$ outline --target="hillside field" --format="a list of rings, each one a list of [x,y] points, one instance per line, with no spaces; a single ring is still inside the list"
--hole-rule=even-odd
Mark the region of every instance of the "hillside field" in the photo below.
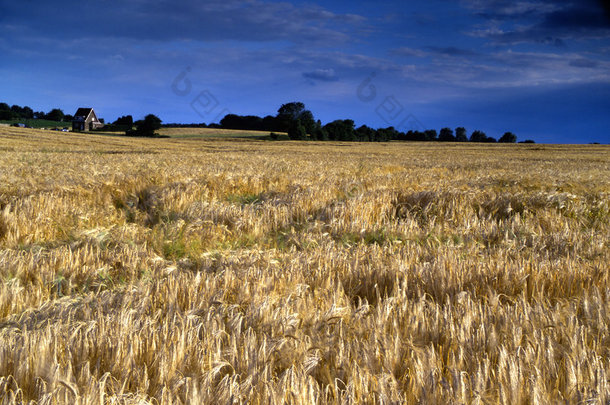
[[[609,404],[610,400],[610,152],[609,146],[505,145],[496,144],[275,142],[226,136],[200,136],[188,131],[167,139],[142,139],[0,127],[0,404],[40,403],[117,404],[560,404]]]
[[[259,139],[265,139],[270,140],[270,132],[265,132],[245,130],[232,130],[212,128],[184,127],[175,128],[171,127],[164,127],[154,132],[163,137],[167,137],[181,139]],[[91,133],[98,135],[120,136],[124,136],[125,132],[110,132],[102,129]],[[281,137],[287,140],[288,138],[286,134],[281,133]]]
[[[0,121],[0,124],[6,125],[10,125],[18,123],[21,123],[37,129],[44,128],[67,128],[71,129],[72,125],[72,121],[55,121],[39,119],[16,119],[12,120],[4,120]]]

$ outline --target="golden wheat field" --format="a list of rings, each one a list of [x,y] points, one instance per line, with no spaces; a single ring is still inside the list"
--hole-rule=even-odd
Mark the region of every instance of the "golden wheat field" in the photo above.
[[[610,404],[610,148],[606,146],[497,145],[406,143],[365,144],[274,142],[216,139],[140,139],[7,128],[0,128],[0,403],[159,404]]]

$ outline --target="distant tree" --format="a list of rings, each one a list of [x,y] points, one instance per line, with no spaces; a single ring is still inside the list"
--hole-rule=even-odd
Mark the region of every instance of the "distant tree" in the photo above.
[[[14,112],[9,109],[7,110],[0,110],[0,120],[11,120],[15,118]]]
[[[34,116],[34,112],[30,107],[26,106],[24,106],[21,110],[21,118],[28,119],[32,119]]]
[[[489,143],[495,143],[498,141],[493,137],[486,137],[484,141],[482,142]]]
[[[226,116],[221,119],[220,124],[221,124],[223,128],[230,129],[243,129],[239,127],[241,126],[241,117],[235,114],[227,114]]]
[[[262,130],[271,132],[280,131],[278,127],[276,117],[269,115],[263,118],[261,123],[262,129]]]
[[[370,142],[375,140],[376,138],[376,131],[373,129],[365,125],[360,126],[357,130],[356,128],[355,134],[356,136],[356,140],[362,142]]]
[[[305,110],[305,105],[301,102],[291,102],[282,105],[278,110],[278,118],[284,118],[284,117],[288,118],[292,121],[298,119]]]
[[[487,136],[484,132],[479,130],[474,130],[470,137],[470,142],[484,142],[487,140]]]
[[[433,129],[429,129],[431,130],[427,130],[424,132],[425,136],[425,141],[436,141],[437,139],[437,131]]]
[[[457,127],[455,131],[455,137],[457,142],[468,142],[468,138],[466,129],[463,127]]]
[[[249,130],[256,130],[258,131],[263,130],[262,124],[263,120],[261,117],[253,115],[247,115],[249,116],[244,116],[242,117],[242,121],[244,129]]]
[[[134,125],[133,118],[131,115],[119,116],[114,122],[104,126],[104,130],[109,131],[114,131],[119,132],[121,131],[126,132],[132,130]]]
[[[133,126],[133,117],[130,115],[125,115],[127,116],[122,116],[118,118],[117,119],[113,124],[113,125],[117,125],[126,126],[130,128]]]
[[[381,130],[381,134],[378,130],[378,134],[377,141],[381,141],[385,142],[394,140],[398,140],[402,138],[403,134],[397,130],[392,126]]]
[[[68,114],[64,116],[64,121],[69,122],[73,121],[74,119],[75,118],[71,115]],[[99,121],[103,123],[103,119],[99,119],[101,120]]]
[[[410,130],[406,132],[405,136],[405,140],[408,141],[417,141],[417,131]]]
[[[154,136],[156,130],[160,129],[161,127],[162,120],[158,117],[152,114],[150,114],[145,117],[143,121],[138,128],[138,131],[147,136]]]
[[[21,107],[17,105],[12,105],[10,109],[13,113],[13,116],[17,118],[21,118],[22,116],[22,107]]]
[[[220,122],[221,126],[226,129],[249,130],[255,130],[259,131],[266,130],[273,130],[273,128],[267,127],[264,124],[264,120],[257,116],[250,115],[246,116],[242,116],[234,114],[227,114]]]
[[[63,110],[55,108],[57,109],[53,109],[47,113],[45,117],[47,120],[56,121],[63,121],[64,117],[64,115]]]
[[[298,119],[300,121],[304,128],[307,134],[311,134],[316,130],[317,126],[317,124],[311,111],[307,110],[304,110],[301,114]]]
[[[291,140],[306,140],[307,138],[307,133],[305,128],[303,124],[300,119],[299,119],[292,121],[290,126],[288,130],[288,135]]]
[[[296,121],[305,109],[304,103],[300,102],[290,102],[282,105],[279,109],[276,117],[277,121],[278,129],[287,133],[294,121]]]
[[[278,131],[288,132],[290,128],[294,125],[295,121],[300,120],[306,132],[310,134],[316,130],[316,122],[311,111],[305,109],[305,105],[301,102],[292,102],[290,103],[284,104],[278,109],[278,113],[276,117],[276,123]]]
[[[516,143],[517,141],[517,136],[511,132],[505,132],[502,136],[498,141],[498,142],[503,143]]]
[[[426,140],[426,136],[425,132],[422,132],[418,130],[413,131],[411,130],[407,132],[406,136],[407,140],[412,141],[424,141]]]
[[[449,128],[442,128],[440,132],[438,140],[442,142],[455,142],[456,138],[453,133],[453,130]]]
[[[328,134],[328,138],[331,140],[344,141],[356,141],[356,136],[354,128],[354,120],[336,120],[332,122],[325,125],[324,128]]]
[[[329,137],[328,133],[326,129],[320,125],[321,126],[318,126],[314,132],[314,134],[312,137],[312,139],[320,141],[328,141]]]
[[[528,140],[521,141],[518,143],[529,144],[535,144],[535,141],[533,140],[528,139]]]
[[[44,119],[46,115],[43,111],[37,111],[39,112],[34,112],[33,117],[35,119]]]
[[[0,103],[0,119],[4,120],[19,119],[30,119],[34,118],[34,112],[31,108],[27,106],[23,107],[17,105],[13,105],[9,107],[9,105],[5,103]]]
[[[381,128],[374,131],[374,137],[372,140],[376,142],[387,142],[396,139],[398,139],[399,135],[399,132],[393,127],[390,127],[386,128]]]
[[[130,136],[147,137],[155,137],[159,135],[154,132],[161,128],[161,119],[151,113],[142,120],[137,121],[135,130],[130,129],[126,131],[126,135]]]

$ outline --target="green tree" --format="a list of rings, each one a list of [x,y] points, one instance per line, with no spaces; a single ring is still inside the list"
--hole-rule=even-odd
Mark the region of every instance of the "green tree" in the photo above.
[[[313,139],[320,141],[327,141],[329,140],[329,136],[327,131],[326,130],[326,129],[321,126],[317,127],[312,138]]]
[[[28,106],[24,106],[21,110],[21,118],[28,119],[32,119],[34,115],[34,111],[29,107]]]
[[[301,114],[298,119],[301,123],[305,130],[307,134],[312,134],[316,131],[317,127],[317,124],[311,111],[307,110],[304,110]]]
[[[47,120],[56,121],[63,121],[64,117],[64,115],[63,110],[55,108],[57,109],[53,109],[47,113],[45,117]]]
[[[436,141],[437,139],[437,131],[433,129],[428,130],[424,131],[425,137],[425,141]]]
[[[361,142],[371,142],[375,140],[376,136],[376,131],[373,129],[365,125],[360,126],[355,132],[357,140]]]
[[[466,129],[463,127],[457,127],[455,131],[455,137],[457,142],[468,142],[468,137]]]
[[[130,136],[147,137],[155,137],[159,135],[154,132],[161,128],[162,120],[153,114],[149,114],[142,120],[136,122],[136,129],[132,130],[130,129],[126,131],[126,135]]]
[[[454,136],[453,131],[452,129],[446,127],[441,129],[438,140],[442,142],[454,142],[456,141],[456,137]]]
[[[125,116],[121,116],[112,124],[116,125],[120,125],[125,126],[131,128],[133,125],[133,118],[131,115],[127,115]]]
[[[0,120],[12,120],[15,116],[13,112],[9,109],[7,110],[0,110]]]
[[[486,142],[487,140],[487,136],[484,132],[479,130],[474,130],[470,137],[470,142]]]
[[[344,141],[356,141],[356,136],[354,128],[355,124],[353,120],[336,120],[332,122],[325,125],[324,128],[328,134],[328,138],[331,140]]]
[[[15,117],[20,118],[22,117],[22,107],[17,105],[12,105],[10,109]]]
[[[304,103],[300,102],[291,102],[282,105],[278,110],[278,117],[285,117],[291,120],[295,120],[299,118],[301,114],[305,111],[305,107]]]
[[[516,143],[517,141],[517,136],[511,132],[505,132],[502,136],[498,141],[498,142],[503,143]]]
[[[316,122],[311,111],[307,110],[302,102],[292,102],[290,103],[284,104],[278,109],[278,113],[276,119],[276,123],[279,131],[288,132],[295,123],[295,121],[300,120],[301,124],[304,128],[307,134],[311,134],[315,132],[316,128]]]
[[[293,120],[290,126],[288,131],[288,135],[291,140],[306,140],[307,138],[307,133],[305,128],[300,119],[298,119],[294,121]]]

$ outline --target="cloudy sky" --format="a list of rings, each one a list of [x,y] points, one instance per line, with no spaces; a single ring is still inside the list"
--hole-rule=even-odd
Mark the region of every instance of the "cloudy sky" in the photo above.
[[[601,1],[491,0],[287,1],[255,0],[62,0],[56,1],[0,0],[0,101],[46,111],[58,107],[71,114],[80,106],[91,106],[109,122],[126,113],[138,118],[152,112],[167,122],[217,122],[225,113],[274,115],[282,102],[301,101],[323,122],[345,117],[375,127],[395,126],[400,130],[465,126],[470,131],[479,129],[496,138],[506,131],[514,131],[521,140],[528,138],[541,142],[610,142],[610,12]]]

